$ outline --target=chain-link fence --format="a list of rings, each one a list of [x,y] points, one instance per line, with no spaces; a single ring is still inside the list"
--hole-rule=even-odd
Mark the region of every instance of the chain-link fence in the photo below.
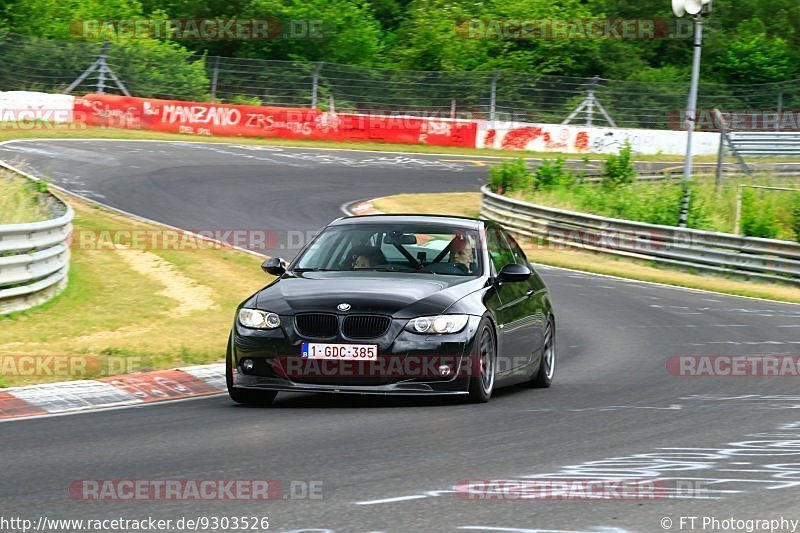
[[[499,71],[412,71],[369,68],[339,64],[200,56],[169,46],[151,47],[140,45],[113,44],[108,49],[106,64],[133,96],[286,106],[328,108],[332,103],[337,111],[395,113],[414,115],[560,123],[578,110],[571,123],[605,125],[611,120],[616,126],[662,129],[683,127],[681,112],[685,108],[689,82],[657,83],[540,75],[535,73]],[[72,88],[73,83],[101,55],[102,45],[76,41],[59,41],[5,33],[0,40],[0,90],[31,90],[83,94],[97,91],[100,80],[107,92],[119,92],[98,69]],[[698,110],[718,109],[754,113],[777,113],[800,109],[800,79],[785,82],[753,85],[700,84]]]

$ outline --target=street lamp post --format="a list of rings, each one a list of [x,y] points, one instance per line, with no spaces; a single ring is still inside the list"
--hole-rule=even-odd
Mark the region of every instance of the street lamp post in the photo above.
[[[672,10],[675,15],[681,17],[686,13],[694,16],[693,58],[689,93],[687,101],[686,117],[687,143],[684,164],[683,187],[683,202],[679,222],[680,227],[686,227],[689,208],[688,184],[691,179],[692,169],[692,134],[696,125],[696,105],[698,89],[703,27],[703,15],[711,10],[711,0],[672,0]]]

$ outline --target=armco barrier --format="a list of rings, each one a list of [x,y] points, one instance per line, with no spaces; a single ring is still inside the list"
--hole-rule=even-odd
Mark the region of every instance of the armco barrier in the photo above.
[[[90,94],[75,100],[75,120],[91,125],[209,135],[352,141],[374,141],[398,143],[474,147],[478,128],[476,121],[432,119],[404,116],[367,115],[324,112],[318,109],[234,105],[163,100],[109,95]]]
[[[55,296],[66,286],[69,263],[69,241],[74,213],[70,206],[54,195],[50,194],[49,206],[54,217],[49,220],[24,224],[12,224],[0,225],[0,314],[27,309],[40,304]]]
[[[794,132],[740,132],[734,131],[729,133],[730,143],[740,155],[745,157],[758,156],[796,156],[800,155],[800,133]]]
[[[500,223],[513,233],[524,238],[542,239],[551,244],[649,260],[664,264],[800,285],[800,244],[786,241],[745,237],[722,233],[649,224],[551,208],[515,200],[493,193],[485,186],[481,189],[482,195],[481,216]]]

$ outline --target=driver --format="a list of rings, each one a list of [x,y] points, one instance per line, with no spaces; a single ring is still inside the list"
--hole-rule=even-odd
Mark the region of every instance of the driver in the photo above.
[[[473,260],[472,254],[472,250],[466,237],[462,234],[457,234],[451,242],[450,244],[449,261],[454,264],[463,264],[469,273],[471,270],[471,264]]]

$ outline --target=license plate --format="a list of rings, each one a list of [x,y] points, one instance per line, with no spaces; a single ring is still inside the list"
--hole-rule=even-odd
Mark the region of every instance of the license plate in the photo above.
[[[301,344],[301,354],[302,358],[313,359],[352,360],[363,360],[368,361],[377,359],[378,349],[378,345],[353,344],[313,343],[305,342]]]

